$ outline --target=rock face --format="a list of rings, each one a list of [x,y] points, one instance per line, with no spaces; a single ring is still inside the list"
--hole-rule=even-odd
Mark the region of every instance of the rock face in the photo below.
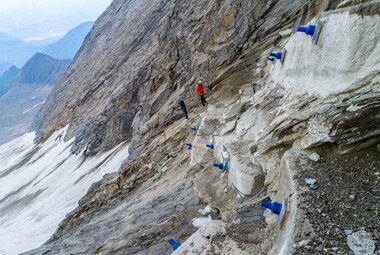
[[[132,138],[133,134],[144,133],[157,126],[164,127],[173,120],[172,111],[177,108],[177,99],[180,93],[193,97],[193,87],[199,78],[212,82],[233,74],[241,77],[233,81],[236,86],[250,82],[254,77],[250,64],[253,59],[244,58],[243,52],[247,50],[256,42],[263,39],[271,31],[295,20],[295,14],[302,9],[304,1],[279,1],[261,2],[241,1],[234,3],[227,1],[218,4],[169,1],[124,1],[114,1],[96,23],[75,61],[54,91],[39,114],[34,126],[37,131],[38,142],[44,140],[55,130],[64,126],[70,122],[69,137],[77,137],[73,149],[76,153],[87,145],[92,152],[111,147],[123,140]],[[131,125],[133,121],[137,125],[134,131]],[[233,69],[242,68],[241,72]]]
[[[342,9],[333,10],[340,1],[226,1],[215,3],[191,1],[115,1],[95,24],[80,52],[36,118],[37,141],[44,141],[57,129],[70,124],[64,140],[74,140],[71,152],[92,155],[125,141],[131,141],[130,159],[115,173],[94,184],[79,202],[79,206],[66,217],[50,240],[41,247],[25,254],[169,254],[173,251],[167,240],[174,238],[183,244],[175,254],[312,254],[319,252],[349,254],[344,228],[365,228],[368,233],[375,233],[380,226],[378,191],[380,155],[376,147],[379,143],[380,112],[380,62],[379,45],[380,5],[378,1],[370,1]],[[310,36],[290,31],[296,24],[317,24],[323,25],[318,42],[314,45]],[[192,225],[192,219],[204,216],[198,212],[208,204],[215,210],[210,215],[213,220],[198,230]],[[208,106],[202,108],[194,91],[194,84],[200,77],[205,81]],[[279,217],[258,205],[263,198],[283,204]],[[183,94],[191,116],[189,120],[184,120],[176,99]],[[284,49],[288,50],[284,62],[267,60],[269,52]],[[220,172],[212,163],[228,163],[228,171]],[[318,183],[305,187],[304,178],[316,178]],[[318,161],[308,159],[313,152],[319,155]],[[345,201],[349,194],[357,194],[354,201]],[[194,144],[190,151],[185,148],[184,143]],[[203,145],[210,143],[214,145],[213,151]],[[190,127],[198,127],[195,135]]]

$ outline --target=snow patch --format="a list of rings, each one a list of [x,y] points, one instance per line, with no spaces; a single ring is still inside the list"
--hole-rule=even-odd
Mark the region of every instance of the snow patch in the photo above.
[[[68,213],[78,206],[78,201],[82,198],[93,183],[102,179],[103,174],[118,171],[121,165],[128,157],[128,145],[123,143],[108,151],[92,157],[84,157],[82,153],[75,155],[70,153],[74,138],[66,142],[61,139],[56,139],[60,134],[63,138],[68,127],[54,133],[46,142],[36,145],[32,142],[36,134],[30,133],[16,139],[0,147],[0,247],[0,255],[16,254],[36,248],[48,240]]]
[[[40,103],[33,105],[33,109],[34,108],[44,104],[46,101],[45,99],[44,101],[43,101]]]
[[[22,114],[25,114],[31,111],[31,109],[28,109],[24,111],[23,110]]]

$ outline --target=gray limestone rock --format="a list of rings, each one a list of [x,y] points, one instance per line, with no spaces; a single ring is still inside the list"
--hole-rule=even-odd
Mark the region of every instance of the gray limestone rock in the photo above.
[[[315,162],[317,162],[321,159],[320,158],[319,154],[318,154],[314,152],[315,153],[310,154],[308,157],[309,159]]]
[[[355,255],[370,255],[374,254],[375,248],[375,243],[371,238],[367,232],[363,231],[353,233],[347,237],[347,243],[348,245]]]

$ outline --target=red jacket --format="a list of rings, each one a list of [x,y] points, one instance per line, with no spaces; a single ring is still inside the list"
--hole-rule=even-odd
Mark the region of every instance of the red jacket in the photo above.
[[[195,89],[197,94],[200,95],[204,93],[204,89],[203,85],[199,84],[197,84],[196,89]]]

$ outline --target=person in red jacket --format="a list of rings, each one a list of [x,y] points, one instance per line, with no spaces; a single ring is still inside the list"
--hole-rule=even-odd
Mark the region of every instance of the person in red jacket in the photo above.
[[[196,89],[196,92],[200,97],[201,102],[204,107],[207,103],[206,99],[205,101],[204,93],[204,89],[203,82],[200,80],[196,86],[195,91]]]

